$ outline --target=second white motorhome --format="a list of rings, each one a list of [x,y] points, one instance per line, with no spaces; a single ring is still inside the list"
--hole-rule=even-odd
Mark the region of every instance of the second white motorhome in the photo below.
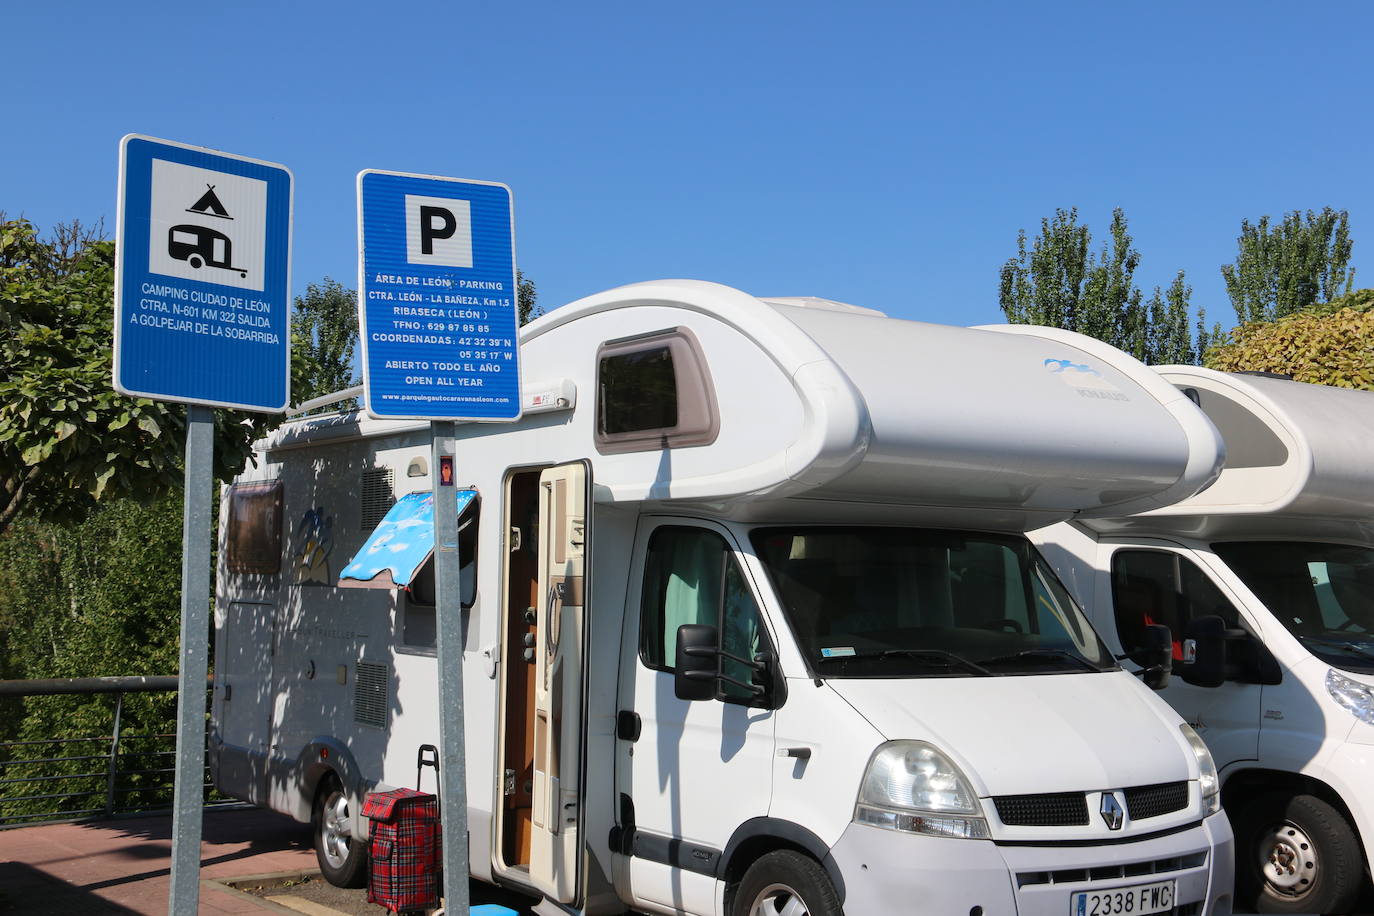
[[[1374,495],[1374,393],[1192,367],[1164,367],[1161,375],[1196,401],[1221,432],[1226,444],[1226,467],[1211,487],[1168,508],[1133,516],[1062,523],[1033,534],[1116,652],[1137,650],[1146,624],[1164,624],[1173,631],[1177,675],[1162,694],[1203,736],[1221,770],[1224,803],[1236,831],[1238,909],[1264,912],[1346,913],[1369,886],[1370,855],[1374,852]],[[1194,666],[1183,663],[1189,636],[1206,643],[1208,622],[1227,648]]]
[[[425,514],[436,510],[428,424],[336,414],[289,422],[260,445],[256,465],[223,493],[211,760],[220,790],[313,823],[321,867],[336,882],[358,881],[366,864],[361,798],[371,789],[411,785],[438,743],[434,615],[461,614],[471,874],[542,895],[541,912],[852,916],[910,909],[953,914],[1229,914],[1232,842],[1209,753],[1180,717],[1120,666],[1023,533],[1069,517],[1135,512],[1181,500],[1213,479],[1221,459],[1217,432],[1191,402],[1136,361],[1086,337],[1045,329],[980,330],[923,324],[820,299],[761,299],[713,283],[662,281],[615,289],[560,308],[521,330],[526,415],[514,425],[461,425],[454,447],[460,518],[461,606],[435,608]]]

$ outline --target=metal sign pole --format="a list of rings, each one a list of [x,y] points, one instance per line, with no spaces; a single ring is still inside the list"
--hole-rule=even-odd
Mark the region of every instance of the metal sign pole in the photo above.
[[[469,865],[464,736],[462,607],[454,462],[455,423],[451,421],[432,421],[431,472],[433,476],[436,601],[437,657],[439,671],[440,797],[445,905],[445,913],[466,916],[469,911]]]
[[[213,413],[207,406],[189,405],[186,443],[183,539],[181,645],[169,912],[176,914],[197,913],[201,848],[206,725],[205,716],[209,620],[211,495],[213,480]]]

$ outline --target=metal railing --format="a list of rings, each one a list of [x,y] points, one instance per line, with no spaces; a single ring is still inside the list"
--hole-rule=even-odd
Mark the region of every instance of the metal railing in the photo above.
[[[0,829],[52,822],[168,811],[172,808],[176,733],[126,734],[124,726],[125,695],[136,693],[176,693],[179,679],[175,676],[111,677],[0,681],[0,699],[54,696],[114,695],[109,731],[96,735],[71,735],[37,739],[0,741]],[[204,785],[208,804],[234,804],[232,800],[217,798],[207,774]]]

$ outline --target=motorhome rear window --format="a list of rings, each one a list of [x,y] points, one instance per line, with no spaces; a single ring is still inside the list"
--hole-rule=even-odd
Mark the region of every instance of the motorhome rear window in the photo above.
[[[228,498],[228,518],[226,526],[226,566],[231,573],[270,575],[280,573],[282,549],[282,486],[280,481],[242,484],[231,487]]]
[[[675,328],[646,335],[607,342],[599,348],[597,356],[597,416],[596,445],[600,453],[607,454],[709,444],[718,435],[719,423],[713,387],[696,337],[687,328]]]

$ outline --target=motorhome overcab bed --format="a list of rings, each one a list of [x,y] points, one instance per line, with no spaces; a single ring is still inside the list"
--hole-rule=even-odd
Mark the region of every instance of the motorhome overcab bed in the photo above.
[[[1179,717],[1117,663],[1022,533],[1064,518],[1147,509],[1186,497],[1212,479],[1221,458],[1217,433],[1187,399],[1125,354],[1073,333],[1041,329],[976,330],[894,320],[873,311],[816,299],[762,299],[707,282],[663,281],[615,289],[560,308],[521,330],[526,415],[514,425],[460,425],[456,445],[463,607],[433,607],[432,568],[408,542],[425,537],[424,503],[433,508],[428,425],[336,414],[292,421],[261,444],[256,465],[224,492],[211,753],[217,785],[228,794],[314,822],[321,868],[337,883],[360,879],[365,859],[360,801],[372,788],[415,785],[418,760],[438,741],[434,614],[462,614],[467,796],[472,874],[542,894],[541,913],[870,914],[909,908],[963,914],[1229,913],[1232,844],[1207,751]]]
[[[1174,678],[1162,695],[1201,733],[1221,770],[1224,806],[1236,830],[1238,908],[1248,912],[1347,913],[1367,884],[1374,843],[1374,529],[1374,463],[1374,393],[1191,367],[1164,367],[1159,374],[1198,402],[1226,440],[1226,465],[1214,485],[1172,506],[1133,516],[1061,523],[1032,535],[1087,608],[1112,649],[1133,650],[1145,622],[1170,626],[1179,663],[1196,621],[1219,615],[1227,629],[1225,670]]]

